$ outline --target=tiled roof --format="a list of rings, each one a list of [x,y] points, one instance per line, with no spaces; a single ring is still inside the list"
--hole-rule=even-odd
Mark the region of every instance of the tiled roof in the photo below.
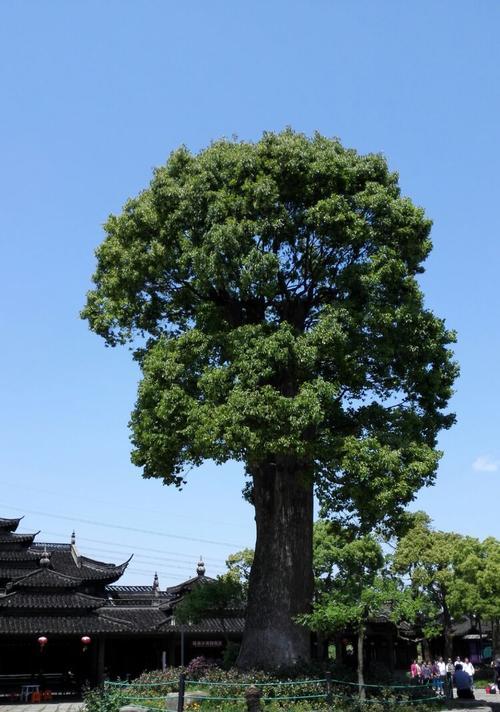
[[[78,579],[82,582],[100,582],[104,584],[111,583],[119,579],[123,574],[129,562],[127,561],[120,565],[111,564],[93,560],[84,556],[78,556],[74,547],[68,544],[60,545],[53,545],[41,543],[37,543],[31,547],[31,551],[34,551],[42,553],[45,548],[50,552],[50,560],[52,569],[72,577]]]
[[[479,630],[475,627],[471,625],[470,619],[467,617],[465,617],[460,620],[453,623],[453,632],[455,636],[460,637],[464,636],[468,634],[479,634]],[[492,630],[492,626],[491,621],[486,619],[481,623],[481,630],[482,634],[491,634]]]
[[[40,554],[44,549],[51,551],[57,550],[66,551],[71,551],[72,545],[68,543],[54,542],[44,542],[38,541],[40,542],[34,542],[31,548],[35,550],[37,549],[40,550]]]
[[[181,583],[175,586],[169,587],[166,589],[168,594],[173,595],[184,594],[191,590],[195,586],[200,584],[213,582],[215,580],[213,578],[203,575],[198,575]]]
[[[135,594],[151,595],[153,589],[151,585],[147,586],[131,585],[111,585],[105,588],[110,593],[118,596],[137,595]],[[167,595],[166,592],[160,591],[161,595]]]
[[[90,581],[99,581],[111,583],[117,580],[122,576],[126,569],[130,560],[130,559],[119,565],[109,564],[104,564],[101,562],[96,562],[86,557],[80,557],[81,567],[81,578]]]
[[[165,591],[158,590],[155,597],[152,586],[107,586],[106,591],[110,603],[114,606],[143,606],[151,605],[152,601],[154,600],[162,604],[171,599],[170,595]]]
[[[12,531],[17,527],[19,520],[0,519],[0,581],[6,584],[6,593],[0,596],[0,634],[19,635],[55,635],[116,634],[165,636],[171,633],[175,634],[188,628],[178,625],[171,625],[171,608],[187,593],[198,585],[214,581],[203,574],[203,564],[199,565],[199,575],[161,592],[156,586],[113,586],[127,568],[128,561],[118,566],[79,555],[75,545],[69,544],[34,542],[35,534],[17,534]],[[238,612],[223,619],[209,618],[187,629],[193,633],[240,633],[245,622]]]
[[[20,534],[7,531],[0,530],[0,545],[24,543],[31,543],[39,532],[31,534]]]
[[[18,518],[0,518],[0,530],[7,531],[15,531],[20,522],[22,517]]]
[[[0,549],[0,563],[7,561],[22,562],[26,561],[33,562],[33,561],[38,562],[40,558],[40,554],[38,552],[32,551],[28,549],[16,550],[12,550]]]
[[[182,632],[181,631],[192,633],[217,633],[221,634],[224,632],[228,634],[239,633],[243,632],[245,624],[245,619],[239,616],[237,617],[229,617],[224,619],[212,617],[208,617],[197,623],[191,625],[181,624],[177,622],[172,623],[173,618],[166,618],[164,622],[159,626],[159,630],[166,631]]]
[[[94,613],[83,616],[62,616],[58,615],[30,616],[0,616],[0,634],[31,635],[69,634],[74,635],[80,635],[98,633],[130,632],[131,626],[127,621],[119,621]]]
[[[0,609],[28,609],[32,611],[42,609],[85,609],[89,610],[102,607],[106,603],[105,599],[98,597],[91,596],[77,592],[70,592],[66,594],[56,593],[37,593],[22,591],[14,591],[4,596],[0,596]]]
[[[40,568],[10,583],[7,588],[10,589],[14,588],[19,590],[43,588],[52,589],[58,589],[62,588],[69,589],[76,589],[81,583],[78,579],[61,573],[48,568]]]
[[[122,622],[126,622],[135,632],[157,632],[158,629],[165,620],[165,615],[156,607],[151,606],[142,608],[133,607],[129,608],[121,607],[116,608],[108,607],[99,610],[99,614],[107,619],[110,619]]]
[[[24,577],[35,569],[23,568],[4,568],[0,567],[0,580],[10,581]]]

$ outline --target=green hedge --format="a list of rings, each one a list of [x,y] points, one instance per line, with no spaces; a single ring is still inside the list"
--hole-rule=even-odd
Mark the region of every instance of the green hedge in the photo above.
[[[187,709],[205,712],[245,712],[244,694],[249,684],[257,684],[262,693],[265,712],[283,712],[289,710],[296,712],[319,712],[327,709],[336,712],[413,712],[417,709],[423,712],[441,710],[438,700],[429,704],[417,699],[432,692],[401,688],[390,690],[386,681],[379,681],[376,686],[367,688],[368,701],[362,705],[356,697],[357,687],[348,685],[352,676],[351,671],[333,670],[334,679],[345,681],[334,684],[334,706],[327,704],[324,696],[326,692],[325,676],[296,679],[290,676],[277,676],[261,671],[241,672],[235,669],[225,670],[215,667],[200,668],[195,672],[191,669],[170,668],[165,671],[154,671],[145,673],[129,683],[108,683],[104,690],[93,690],[85,695],[85,712],[117,712],[122,705],[133,704],[153,710],[165,708],[165,698],[168,693],[178,691],[179,676],[182,671],[186,674],[186,693],[195,690],[203,692],[212,699],[202,700]]]

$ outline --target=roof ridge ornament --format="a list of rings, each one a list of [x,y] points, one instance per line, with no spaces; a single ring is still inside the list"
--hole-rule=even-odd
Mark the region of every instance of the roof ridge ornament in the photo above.
[[[74,528],[71,535],[71,537],[70,542],[72,546],[75,546],[76,544],[76,536]]]
[[[45,547],[39,562],[41,567],[47,567],[51,564],[50,558],[50,554],[48,551],[46,545]]]
[[[206,570],[205,565],[203,561],[202,555],[200,553],[200,558],[197,565],[196,570],[198,576],[204,576]]]
[[[153,590],[153,599],[152,604],[155,605],[159,605],[160,603],[160,593],[159,580],[157,572],[155,571],[152,590]]]

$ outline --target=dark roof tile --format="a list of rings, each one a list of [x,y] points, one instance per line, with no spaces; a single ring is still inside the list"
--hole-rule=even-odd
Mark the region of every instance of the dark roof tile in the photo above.
[[[195,586],[201,584],[213,582],[216,579],[203,575],[198,575],[181,583],[177,585],[169,587],[165,590],[171,595],[182,595],[187,592],[191,590]]]
[[[7,531],[14,531],[18,528],[19,523],[23,517],[18,518],[0,518],[0,530]]]
[[[0,549],[0,567],[2,562],[22,562],[26,561],[31,562],[38,562],[40,558],[40,553],[29,550],[30,549],[12,550]]]
[[[121,607],[117,608],[109,607],[103,608],[99,610],[99,615],[104,618],[127,623],[134,632],[156,632],[159,627],[165,622],[165,616],[159,608],[150,605],[149,607],[143,607],[139,608],[135,607],[129,608]]]
[[[81,582],[78,579],[48,568],[39,568],[10,583],[7,588],[12,589],[14,588],[18,590],[43,588],[50,589],[58,589],[62,588],[69,589],[77,589]]]
[[[22,534],[15,533],[8,531],[4,531],[0,530],[0,545],[4,546],[9,545],[23,543],[31,544],[36,536],[39,532],[31,534],[30,533]]]
[[[85,616],[63,616],[57,615],[51,616],[47,615],[41,616],[0,616],[0,633],[15,635],[38,635],[63,634],[80,635],[96,633],[110,633],[130,631],[131,625],[124,621],[119,621],[92,613]]]
[[[5,609],[28,609],[32,611],[47,609],[57,610],[58,609],[84,609],[89,610],[101,607],[106,604],[106,600],[102,598],[76,592],[62,593],[44,593],[20,591],[14,591],[4,596],[0,596],[0,608]]]
[[[26,576],[29,573],[39,569],[15,568],[4,568],[0,567],[0,580],[8,581],[12,581]]]
[[[167,631],[167,629],[171,631],[179,632],[183,631],[189,633],[214,633],[223,634],[223,632],[230,634],[235,633],[242,633],[245,625],[245,619],[239,616],[238,617],[218,618],[206,618],[199,622],[191,625],[181,624],[172,617],[166,619],[159,627],[160,630]]]

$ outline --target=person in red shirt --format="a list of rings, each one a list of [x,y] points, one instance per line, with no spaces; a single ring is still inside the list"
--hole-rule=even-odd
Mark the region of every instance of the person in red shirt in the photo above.
[[[420,684],[421,682],[421,668],[417,661],[418,660],[414,660],[411,665],[410,668],[410,672],[412,680],[412,681],[416,682]]]

